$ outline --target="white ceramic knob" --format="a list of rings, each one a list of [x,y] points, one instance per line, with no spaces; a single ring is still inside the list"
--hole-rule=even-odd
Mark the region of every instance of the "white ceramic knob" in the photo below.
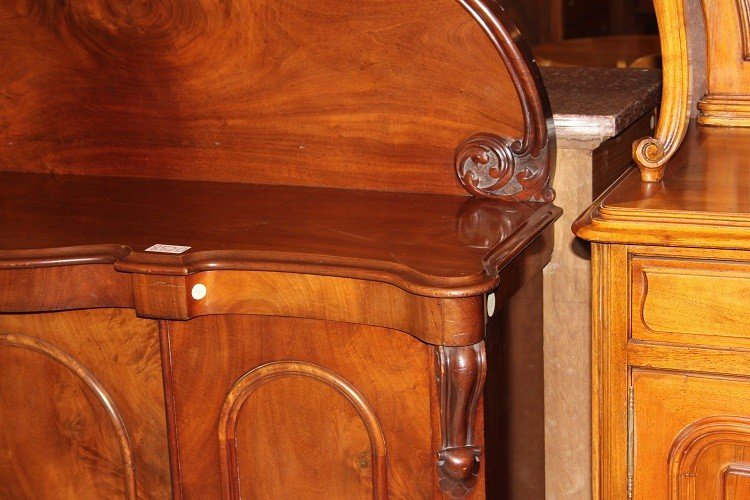
[[[494,314],[496,305],[496,298],[494,293],[492,293],[487,296],[487,313],[490,317]]]
[[[200,300],[205,297],[207,293],[207,289],[205,285],[200,283],[196,284],[192,287],[191,293],[193,300]]]

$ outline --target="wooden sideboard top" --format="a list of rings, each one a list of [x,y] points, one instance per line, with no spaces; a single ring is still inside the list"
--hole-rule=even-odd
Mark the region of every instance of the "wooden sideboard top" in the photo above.
[[[561,214],[557,207],[535,203],[505,203],[473,197],[246,184],[0,172],[0,268],[31,267],[99,262],[115,263],[117,270],[156,274],[183,275],[200,271],[222,269],[260,269],[362,278],[392,283],[414,293],[436,296],[457,296],[482,293],[498,285],[498,271]],[[154,244],[190,246],[190,250],[178,255],[144,252]]]
[[[643,183],[637,169],[630,170],[575,223],[574,230],[578,236],[592,241],[725,248],[750,249],[750,130],[739,128],[718,128],[697,126],[693,122],[681,147],[667,165],[664,178],[661,182]]]

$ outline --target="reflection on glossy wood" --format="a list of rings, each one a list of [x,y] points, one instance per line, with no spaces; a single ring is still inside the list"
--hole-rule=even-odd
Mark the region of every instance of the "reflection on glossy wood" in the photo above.
[[[0,315],[0,364],[3,374],[0,378],[0,447],[9,452],[9,460],[0,462],[0,496],[17,497],[53,496],[57,498],[163,496],[169,494],[169,475],[165,441],[166,433],[156,331],[150,322],[135,319],[130,312],[108,311],[59,313],[29,316]]]
[[[269,270],[384,280],[420,295],[447,296],[478,294],[497,286],[497,272],[561,214],[553,205],[501,203],[462,197],[274,186],[0,173],[0,183],[3,187],[3,203],[0,207],[0,268],[71,264],[94,258],[116,263],[117,269],[128,272],[179,275],[217,269]],[[154,254],[143,251],[151,245],[165,241],[192,247],[182,255]]]

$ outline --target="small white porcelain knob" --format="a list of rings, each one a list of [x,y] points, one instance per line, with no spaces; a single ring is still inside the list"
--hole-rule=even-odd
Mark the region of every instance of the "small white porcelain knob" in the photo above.
[[[205,297],[207,293],[207,289],[205,285],[198,283],[193,286],[191,292],[192,298],[195,300],[200,300]]]
[[[487,308],[486,306],[488,316],[490,316],[490,317],[494,314],[496,305],[496,298],[494,293],[492,293],[487,296]]]

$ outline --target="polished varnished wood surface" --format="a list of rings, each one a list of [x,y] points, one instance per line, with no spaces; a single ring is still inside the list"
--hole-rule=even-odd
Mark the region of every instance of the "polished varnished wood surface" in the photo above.
[[[636,172],[632,171],[613,190],[607,194],[574,225],[580,237],[599,241],[612,241],[694,246],[712,245],[728,248],[750,248],[750,130],[736,128],[732,129],[692,126],[681,148],[667,166],[664,180],[659,183],[642,183]]]
[[[639,369],[633,373],[635,419],[638,424],[635,428],[634,445],[637,449],[634,473],[633,499],[654,500],[680,499],[691,500],[712,499],[741,500],[747,497],[747,472],[750,458],[750,380],[738,378],[719,378],[694,374],[686,375]]]
[[[0,180],[3,190],[0,200],[0,267],[10,267],[95,261],[116,262],[119,269],[145,273],[180,274],[218,268],[263,269],[363,277],[390,282],[414,292],[438,295],[459,295],[489,289],[497,284],[497,271],[540,232],[560,214],[558,208],[536,204],[508,204],[462,197],[251,185],[10,173],[1,173]],[[188,252],[178,256],[143,253],[146,248],[158,243],[191,246]]]
[[[500,413],[483,411],[486,373],[523,371],[525,353],[539,362],[540,271],[551,255],[552,226],[561,211],[548,203],[512,202],[555,198],[549,182],[555,151],[549,108],[539,74],[518,33],[493,0],[371,0],[349,4],[331,0],[220,2],[197,0],[121,3],[111,0],[10,0],[0,5],[0,309],[9,323],[0,322],[0,366],[19,372],[1,383],[0,436],[18,455],[0,474],[0,485],[11,484],[10,496],[35,496],[24,472],[44,463],[57,497],[293,498],[486,498],[486,425],[497,429],[491,445],[504,454]],[[513,470],[541,492],[540,411],[532,418],[508,417],[512,430],[534,443],[513,442]],[[535,329],[529,347],[493,356],[489,367],[484,342],[491,301],[513,308],[501,325],[518,336]],[[540,376],[538,362],[531,370],[536,391],[508,390],[501,407],[539,408]],[[189,246],[179,255],[145,252],[153,244]],[[53,390],[23,397],[31,381]],[[65,328],[45,318],[66,318]],[[51,314],[47,310],[87,309]]]
[[[330,322],[248,316],[216,316],[165,325],[162,333],[169,343],[170,374],[173,396],[181,491],[186,497],[212,498],[238,480],[241,493],[252,498],[275,498],[291,495],[297,498],[373,498],[373,490],[384,484],[386,471],[378,469],[373,462],[380,439],[385,441],[380,453],[388,457],[387,492],[394,498],[432,497],[438,487],[434,460],[439,437],[431,417],[431,393],[434,389],[434,349],[396,331]],[[226,439],[220,417],[233,387],[265,363],[290,359],[296,363],[247,394],[232,425],[238,452],[230,470],[221,470],[220,438]],[[334,385],[323,383],[315,373],[315,366],[323,366],[335,373],[341,382]],[[361,393],[361,402],[346,400],[347,387]],[[368,406],[377,416],[374,422],[366,419]],[[383,490],[376,498],[385,498]]]
[[[170,478],[158,331],[155,321],[137,319],[131,311],[107,309],[30,315],[0,315],[0,447],[4,456],[0,462],[0,498],[137,498],[167,498],[170,494]]]
[[[11,0],[0,5],[0,83],[0,161],[3,169],[65,173],[94,174],[269,183],[464,194],[453,173],[454,148],[473,133],[488,132],[519,140],[524,136],[524,117],[514,84],[496,47],[467,9],[479,10],[477,2],[381,0],[346,4],[333,0],[214,2],[203,0],[126,4],[109,0],[89,0],[66,3],[49,0]]]

